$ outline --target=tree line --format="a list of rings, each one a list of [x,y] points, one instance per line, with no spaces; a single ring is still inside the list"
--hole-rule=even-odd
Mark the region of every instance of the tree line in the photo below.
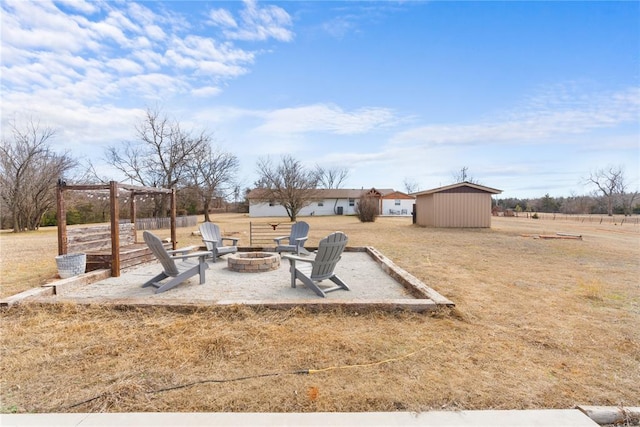
[[[553,197],[547,194],[543,197],[539,198],[498,198],[495,205],[505,210],[510,209],[521,212],[559,213],[573,215],[586,215],[590,214],[609,215],[607,199],[603,196],[596,194],[592,195],[561,197]],[[636,203],[631,206],[621,203],[614,203],[611,210],[611,215],[625,215],[640,214],[640,203]]]
[[[175,188],[178,193],[178,211],[189,214],[204,213],[205,221],[210,221],[209,211],[231,200],[237,203],[245,198],[249,189],[243,189],[238,176],[239,160],[237,156],[216,146],[210,132],[190,129],[156,109],[147,109],[143,118],[134,128],[134,139],[106,147],[103,159],[131,184],[148,187]],[[32,119],[21,125],[14,121],[10,126],[10,136],[3,135],[0,147],[0,220],[3,229],[10,228],[15,232],[38,229],[42,225],[55,225],[56,185],[59,179],[72,183],[106,183],[114,179],[99,175],[90,160],[83,164],[68,151],[60,153],[53,151],[50,144],[55,136],[55,130]],[[300,210],[313,200],[317,188],[340,188],[348,177],[348,169],[343,167],[308,167],[290,155],[284,155],[278,163],[267,157],[259,160],[256,166],[258,177],[252,188],[260,190],[261,198],[283,206],[291,221],[295,221]],[[498,206],[507,209],[544,212],[584,213],[639,213],[637,191],[630,192],[622,168],[611,167],[590,173],[586,181],[596,189],[592,196],[552,197],[548,195],[539,199],[497,199]],[[103,222],[109,220],[108,199],[101,194],[89,194],[86,198],[78,197],[67,211],[67,223]],[[168,202],[166,197],[158,196],[138,203],[142,216],[157,217],[168,216]],[[468,174],[468,167],[463,167],[453,181],[479,182]],[[408,193],[417,191],[417,184],[405,178],[405,186]],[[367,219],[373,210],[363,205],[358,211]]]
[[[569,197],[552,197],[548,193],[542,198],[525,199],[511,198],[497,199],[496,206],[505,209],[512,209],[518,212],[530,212],[576,214],[602,214],[610,216],[617,214],[627,215],[640,214],[640,200],[638,191],[629,191],[629,185],[622,167],[609,166],[592,172],[584,180],[585,184],[591,184],[594,188],[591,195],[573,195]]]
[[[135,138],[106,147],[103,159],[129,183],[147,187],[175,188],[179,195],[178,212],[191,214],[204,213],[206,221],[210,221],[210,211],[232,200],[237,203],[245,198],[238,172],[240,163],[237,156],[216,146],[210,132],[185,129],[182,124],[156,109],[147,109],[144,118],[134,127]],[[56,154],[50,146],[56,135],[55,130],[30,118],[25,124],[11,123],[10,136],[3,136],[0,146],[0,216],[2,228],[11,228],[15,232],[35,230],[44,225],[56,225],[56,185],[59,180],[69,183],[106,183],[114,179],[99,175],[90,160],[83,163],[68,151]],[[269,158],[258,161],[257,170],[260,178],[254,185],[266,190],[265,197],[275,200],[286,208],[292,221],[308,200],[312,190],[318,187],[337,188],[347,178],[347,169],[315,167],[309,170],[291,156],[283,156],[280,164],[274,165]],[[105,194],[74,195],[67,213],[67,224],[108,221],[109,201]],[[168,215],[169,201],[166,197],[159,196],[137,203],[142,216],[160,217]]]

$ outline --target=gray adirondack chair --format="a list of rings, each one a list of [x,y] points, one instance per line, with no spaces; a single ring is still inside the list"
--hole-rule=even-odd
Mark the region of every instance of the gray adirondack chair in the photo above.
[[[207,250],[211,251],[214,263],[216,262],[217,258],[223,255],[238,252],[237,243],[239,239],[233,238],[222,237],[218,225],[210,222],[202,223],[199,228],[202,236],[202,239],[206,246]],[[224,246],[225,240],[231,241],[231,245]]]
[[[276,248],[276,253],[287,252],[293,252],[299,255],[302,253],[306,254],[310,253],[303,247],[308,238],[309,224],[303,221],[293,223],[289,236],[283,236],[275,238]],[[282,243],[285,239],[287,243]]]
[[[148,231],[144,231],[143,236],[145,242],[163,267],[163,272],[154,277],[142,285],[143,288],[150,286],[157,288],[155,293],[159,293],[164,292],[176,286],[195,275],[199,274],[200,284],[204,284],[205,280],[205,270],[209,268],[205,258],[209,257],[211,252],[205,251],[186,253],[184,249],[172,250],[167,250],[163,245],[161,240],[156,236]],[[186,261],[198,257],[198,264]],[[182,260],[186,262],[175,263],[175,260]],[[168,278],[172,278],[164,283],[162,281]]]
[[[282,257],[290,261],[291,281],[291,287],[296,288],[296,280],[300,280],[305,285],[316,293],[318,296],[325,297],[327,293],[339,290],[351,290],[339,277],[335,275],[334,270],[348,241],[347,236],[341,232],[335,232],[324,238],[320,242],[314,258],[289,254],[282,255]],[[319,286],[319,282],[327,279],[337,285],[329,288]]]

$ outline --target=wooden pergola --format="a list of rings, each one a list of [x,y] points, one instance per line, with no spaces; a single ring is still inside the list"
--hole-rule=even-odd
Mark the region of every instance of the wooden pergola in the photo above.
[[[130,204],[130,222],[135,225],[136,217],[136,197],[143,195],[154,195],[159,194],[170,195],[170,223],[172,248],[176,250],[176,194],[175,189],[136,186],[124,184],[113,181],[106,184],[67,185],[65,181],[59,180],[57,187],[58,252],[59,255],[67,254],[68,246],[65,199],[64,195],[66,191],[109,191],[110,217],[111,253],[111,274],[115,277],[120,277],[120,244],[119,221],[120,208],[118,201],[122,194],[127,194]]]

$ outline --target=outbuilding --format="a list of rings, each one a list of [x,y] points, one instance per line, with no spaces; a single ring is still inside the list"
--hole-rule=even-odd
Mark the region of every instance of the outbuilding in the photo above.
[[[466,182],[459,183],[424,191],[413,193],[416,198],[415,209],[415,223],[422,226],[458,228],[491,228],[491,219],[492,195],[499,194],[503,191],[477,184]]]

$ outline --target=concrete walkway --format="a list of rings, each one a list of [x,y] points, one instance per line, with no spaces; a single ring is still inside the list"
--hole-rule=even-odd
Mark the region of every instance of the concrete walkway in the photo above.
[[[102,413],[88,414],[84,413],[62,414],[0,414],[0,426],[5,427],[33,427],[37,426],[58,427],[87,427],[136,426],[140,427],[199,426],[233,427],[242,426],[258,427],[263,426],[286,426],[297,427],[326,426],[338,427],[379,426],[389,427],[434,426],[461,427],[479,426],[496,427],[504,426],[515,427],[593,427],[599,425],[578,409],[565,410],[512,410],[464,411],[448,412],[440,411],[419,413],[397,412],[373,413]]]

